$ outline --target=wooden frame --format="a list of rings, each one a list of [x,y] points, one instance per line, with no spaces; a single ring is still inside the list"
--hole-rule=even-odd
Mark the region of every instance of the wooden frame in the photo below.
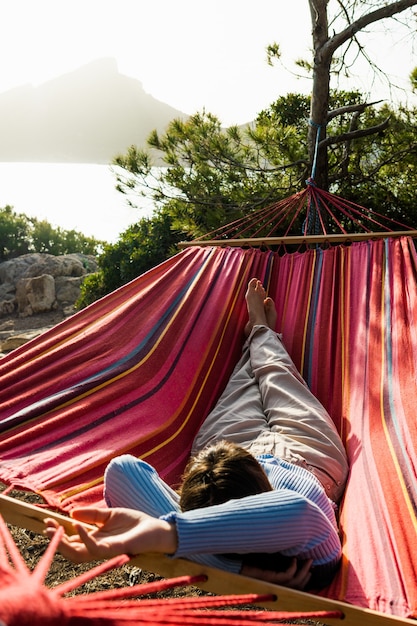
[[[413,238],[417,238],[417,230],[403,230],[405,231],[365,232],[361,233],[345,234],[309,235],[255,238],[237,239],[209,240],[195,240],[188,242],[180,242],[177,246],[181,249],[193,246],[229,246],[234,247],[251,246],[256,247],[282,245],[305,245],[325,243],[331,244],[340,243],[348,243],[392,237],[408,236]]]
[[[174,559],[158,554],[144,554],[132,558],[130,564],[155,573],[167,578],[172,578],[185,575],[206,575],[206,581],[198,584],[201,589],[220,595],[253,593],[258,594],[273,594],[276,599],[272,602],[259,603],[262,607],[279,611],[303,612],[308,611],[342,611],[344,625],[349,626],[390,626],[405,624],[416,626],[415,620],[393,616],[322,597],[234,574],[205,566],[183,559]],[[73,522],[70,517],[0,494],[0,514],[7,523],[39,533],[43,533],[45,517],[51,517],[58,521],[68,533],[74,532]],[[332,626],[342,620],[334,618],[320,618],[320,623]]]

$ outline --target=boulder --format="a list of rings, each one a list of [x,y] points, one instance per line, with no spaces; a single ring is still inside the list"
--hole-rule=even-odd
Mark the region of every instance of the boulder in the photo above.
[[[55,279],[55,291],[57,303],[61,306],[74,304],[79,297],[82,281],[83,283],[84,276],[57,276]]]
[[[19,280],[16,286],[16,299],[18,311],[20,316],[25,317],[35,314],[53,310],[56,303],[55,281],[52,275],[46,274],[30,278],[23,278]]]
[[[3,356],[9,352],[23,345],[36,337],[47,329],[37,329],[39,330],[34,330],[9,336],[2,340],[0,339],[0,350],[1,348],[0,358],[2,354]]]
[[[54,277],[59,276],[82,276],[97,271],[98,265],[94,256],[78,253],[56,256],[44,253],[34,253],[22,255],[7,261],[0,263],[0,285],[9,283],[15,285],[20,278],[33,277],[39,276],[43,274],[48,274]]]
[[[15,309],[15,299],[14,295],[7,298],[3,298],[5,299],[0,300],[0,317],[5,316],[7,316],[13,314]]]
[[[20,256],[16,258],[0,263],[0,318],[14,314],[24,317],[30,316],[52,310],[57,307],[72,308],[79,296],[82,282],[86,274],[98,271],[98,265],[95,257],[78,253],[58,256],[40,253],[33,253]]]
[[[0,357],[10,352],[71,315],[76,311],[75,304],[79,297],[82,283],[86,275],[98,271],[98,265],[94,256],[81,254],[71,254],[59,256],[37,253],[25,255],[0,263]]]

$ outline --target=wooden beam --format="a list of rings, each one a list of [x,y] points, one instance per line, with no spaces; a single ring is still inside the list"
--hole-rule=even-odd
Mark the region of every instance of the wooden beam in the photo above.
[[[259,606],[272,610],[300,612],[313,611],[341,611],[343,615],[343,625],[348,626],[398,626],[403,625],[416,626],[415,620],[388,615],[342,602],[295,590],[198,564],[192,561],[171,558],[158,554],[143,554],[132,558],[128,564],[153,572],[165,578],[173,578],[186,575],[205,575],[206,581],[197,584],[199,588],[219,595],[240,594],[273,594],[275,601],[259,603]],[[43,520],[47,517],[53,518],[63,525],[67,533],[74,533],[73,522],[70,517],[0,494],[0,514],[7,523],[39,533],[43,533],[44,525]],[[320,623],[331,626],[342,623],[340,619],[332,618],[320,618]]]
[[[180,242],[177,246],[181,249],[193,246],[229,246],[233,247],[250,246],[255,247],[283,245],[307,245],[325,243],[331,244],[338,243],[349,243],[386,238],[405,236],[417,238],[417,230],[407,230],[405,231],[385,231],[344,234],[339,234],[296,236],[271,237],[259,238],[226,239],[222,240],[195,240],[188,242]]]
[[[161,555],[144,554],[133,558],[130,563],[148,571],[156,573],[166,578],[171,578],[187,574],[192,575],[205,575],[207,580],[198,584],[198,588],[220,595],[253,593],[258,594],[274,594],[275,601],[258,603],[263,608],[280,611],[302,612],[311,611],[340,611],[343,615],[342,619],[332,618],[320,618],[319,622],[330,626],[343,623],[344,626],[390,626],[406,624],[416,626],[415,620],[388,615],[335,600],[292,589],[212,568],[207,567],[184,559],[170,559]]]
[[[6,522],[12,525],[30,530],[37,533],[42,534],[45,528],[44,519],[49,516],[59,522],[64,528],[67,534],[75,534],[74,522],[70,517],[54,512],[42,507],[36,506],[2,494],[0,496],[0,514]],[[87,527],[95,528],[87,525]]]

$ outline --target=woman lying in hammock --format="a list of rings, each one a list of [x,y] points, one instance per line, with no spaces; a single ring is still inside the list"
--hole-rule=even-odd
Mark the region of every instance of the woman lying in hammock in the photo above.
[[[317,589],[328,584],[337,569],[342,554],[335,514],[336,504],[342,496],[348,469],[344,448],[332,420],[304,382],[275,331],[276,313],[274,302],[267,297],[261,282],[253,278],[249,283],[246,296],[249,317],[243,354],[216,406],[204,422],[194,442],[191,460],[187,466],[179,493],[170,488],[149,464],[130,455],[117,456],[107,467],[105,475],[105,496],[109,509],[87,508],[73,510],[72,515],[78,521],[96,524],[99,528],[90,533],[77,524],[78,536],[64,536],[59,550],[75,562],[105,558],[124,553],[160,552],[177,557],[184,557],[213,566],[292,587]],[[52,537],[58,525],[53,520],[46,520],[46,534]]]

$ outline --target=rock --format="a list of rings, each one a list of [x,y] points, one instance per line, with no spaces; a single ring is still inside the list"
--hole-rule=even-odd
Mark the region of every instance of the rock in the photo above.
[[[75,304],[79,297],[82,283],[86,275],[98,271],[98,265],[94,256],[81,254],[72,254],[57,256],[46,254],[34,253],[25,255],[0,263],[0,352],[4,354],[12,350],[76,312]]]
[[[74,254],[55,256],[48,254],[35,253],[23,255],[0,264],[0,316],[4,317],[16,313],[23,317],[34,315],[58,307],[64,307],[73,306],[80,294],[80,290],[83,279],[87,274],[98,271],[98,265],[96,260],[92,255]]]
[[[62,306],[75,303],[78,298],[80,294],[81,285],[83,281],[83,276],[76,277],[58,276],[54,280],[55,285],[55,289],[56,299]]]
[[[86,255],[78,255],[72,254],[70,255],[55,256],[51,255],[42,255],[42,258],[36,261],[27,268],[26,273],[27,277],[34,277],[44,274],[48,274],[54,277],[64,276],[69,277],[79,277],[88,273],[88,267],[91,267],[90,271],[97,271],[97,265],[88,261]]]
[[[23,278],[19,280],[16,286],[16,299],[19,315],[25,317],[38,313],[49,311],[53,309],[56,301],[55,282],[54,277],[48,274],[44,274],[33,278]]]
[[[14,296],[8,299],[4,299],[0,301],[0,316],[4,316],[9,315],[13,313],[15,309],[15,300]]]
[[[3,332],[7,332],[14,329],[14,321],[10,319],[5,321],[0,324],[0,334]]]
[[[33,254],[28,254],[22,255],[14,259],[11,259],[0,264],[0,283],[1,285],[9,283],[10,284],[15,285],[20,278],[24,277],[31,265],[39,260],[43,256],[39,253],[35,253]]]
[[[0,342],[0,347],[1,353],[5,354],[23,345],[32,339],[39,335],[47,329],[38,329],[15,335],[10,336]]]
[[[82,276],[97,271],[98,267],[96,259],[91,255],[85,255],[80,253],[57,256],[41,253],[35,253],[22,255],[13,259],[0,263],[0,285],[8,283],[15,285],[20,278],[33,277],[48,274],[54,277],[59,276]]]
[[[14,311],[15,305],[15,285],[8,282],[0,285],[0,316],[10,315]]]
[[[0,300],[1,300],[10,296],[14,293],[15,289],[15,285],[11,283],[7,282],[0,284]]]

